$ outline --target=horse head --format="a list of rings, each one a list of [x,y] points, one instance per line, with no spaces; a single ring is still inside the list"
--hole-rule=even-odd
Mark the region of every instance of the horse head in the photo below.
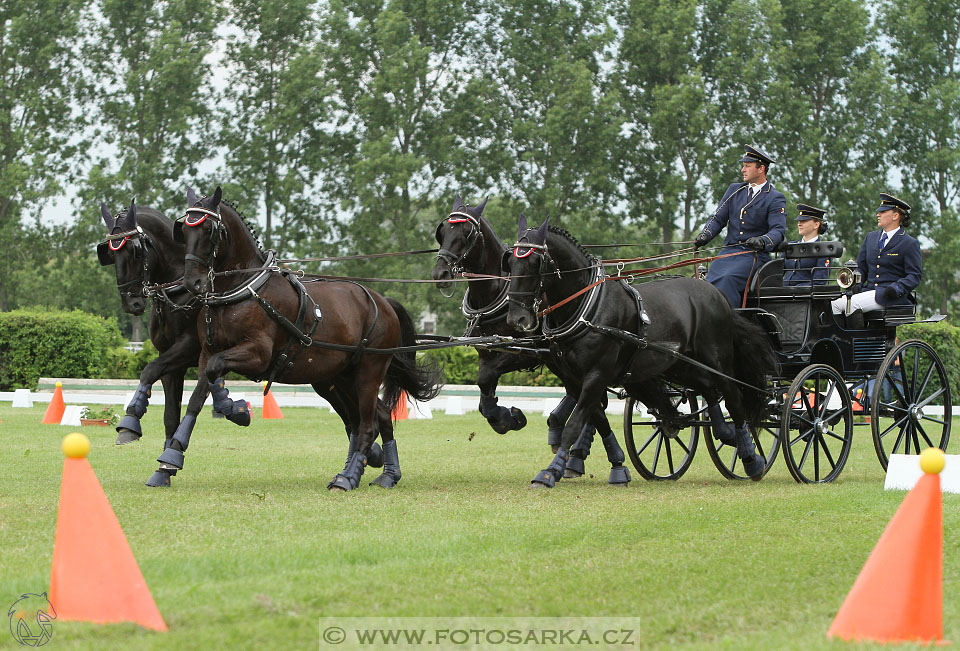
[[[187,185],[187,208],[184,215],[178,219],[174,225],[174,239],[185,245],[184,285],[188,291],[195,295],[204,294],[211,290],[210,272],[214,269],[227,232],[222,220],[221,209],[222,189],[218,186],[212,196],[197,197],[193,189]]]
[[[441,289],[447,289],[451,287],[454,276],[463,270],[463,264],[475,264],[485,243],[482,231],[483,211],[487,201],[487,197],[478,207],[464,204],[459,194],[455,199],[451,212],[437,227],[435,236],[440,248],[432,276],[434,280],[441,281],[436,285]]]
[[[146,281],[146,241],[142,230],[137,223],[137,211],[135,200],[131,200],[130,206],[113,217],[105,204],[101,202],[101,215],[108,232],[104,241],[97,245],[97,255],[102,266],[115,265],[117,284],[122,300],[122,309],[129,314],[139,315],[144,312],[146,305],[143,289]]]
[[[531,332],[537,328],[539,321],[538,313],[544,288],[544,275],[552,271],[552,262],[546,244],[549,222],[549,217],[537,228],[528,228],[526,215],[520,214],[517,240],[512,249],[505,252],[502,265],[504,270],[510,274],[511,280],[508,294],[509,306],[507,321],[508,326],[523,332]]]

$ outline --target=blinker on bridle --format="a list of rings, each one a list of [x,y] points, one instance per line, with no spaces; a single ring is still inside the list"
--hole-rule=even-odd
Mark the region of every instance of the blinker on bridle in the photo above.
[[[438,259],[444,259],[450,267],[453,274],[457,275],[462,272],[462,267],[459,265],[472,250],[474,246],[478,241],[483,242],[483,236],[479,220],[469,213],[460,211],[454,211],[449,214],[447,219],[441,222],[437,228],[436,238],[439,242],[439,234],[444,223],[453,224],[470,223],[472,227],[471,232],[467,235],[466,242],[462,253],[458,256],[448,249],[442,248],[438,251],[437,255]]]
[[[117,283],[118,291],[122,296],[135,297],[143,295],[142,291],[138,292],[126,291],[127,287],[137,284],[144,285],[145,279],[149,273],[146,249],[150,239],[138,224],[135,229],[118,233],[106,235],[103,242],[97,244],[97,253],[101,266],[107,266],[115,264],[112,254],[124,248],[131,239],[135,240],[134,249],[135,258],[143,261],[140,277],[121,283]]]
[[[209,234],[212,247],[209,257],[205,260],[190,253],[185,254],[185,260],[195,262],[208,268],[211,274],[213,270],[212,264],[218,253],[220,244],[226,233],[219,210],[219,205],[216,212],[197,206],[187,208],[184,215],[178,219],[174,226],[174,235],[177,240],[183,242],[182,230],[184,226],[196,227],[201,225],[209,219],[216,224]]]

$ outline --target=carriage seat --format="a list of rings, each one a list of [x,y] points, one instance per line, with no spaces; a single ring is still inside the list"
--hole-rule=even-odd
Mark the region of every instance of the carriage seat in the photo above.
[[[914,323],[916,320],[916,303],[909,305],[903,305],[891,306],[884,309],[864,312],[864,324],[868,327],[881,327],[887,325],[898,325]]]

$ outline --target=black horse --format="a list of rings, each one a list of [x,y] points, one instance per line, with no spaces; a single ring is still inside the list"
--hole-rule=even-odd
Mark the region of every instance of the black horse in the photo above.
[[[432,275],[441,289],[449,288],[454,277],[464,271],[483,275],[487,278],[470,280],[462,302],[462,312],[469,322],[464,336],[487,335],[521,336],[525,334],[506,324],[508,305],[507,295],[508,281],[502,277],[501,262],[508,248],[500,239],[490,223],[483,215],[486,199],[478,206],[469,206],[457,195],[448,217],[439,223],[435,233],[440,249]],[[499,406],[496,394],[499,378],[507,372],[530,369],[543,365],[562,378],[567,394],[548,417],[548,443],[555,453],[559,447],[563,428],[576,403],[576,380],[561,377],[562,369],[546,348],[523,355],[478,348],[478,374],[477,383],[481,393],[479,410],[494,430],[501,434],[524,427],[527,421],[520,408]],[[583,459],[588,456],[595,430],[599,430],[612,467],[609,482],[613,484],[624,484],[630,481],[629,471],[623,466],[624,455],[604,414],[599,422],[587,424],[575,447],[580,451],[568,460],[565,477],[574,478],[584,475]]]
[[[544,321],[543,330],[559,345],[566,374],[582,379],[581,391],[553,462],[532,481],[536,484],[552,487],[563,475],[570,449],[586,420],[601,412],[607,386],[622,385],[629,395],[658,411],[667,421],[674,410],[662,386],[667,381],[697,390],[714,406],[722,396],[738,430],[729,433],[750,478],[760,479],[767,468],[764,458],[756,453],[750,428],[756,429],[766,408],[765,378],[775,372],[775,356],[764,331],[732,310],[723,295],[710,284],[689,277],[646,283],[637,290],[622,282],[606,282],[597,260],[588,254],[570,234],[545,222],[538,229],[527,229],[525,217],[521,216],[517,244],[503,259],[510,276],[508,325],[524,332],[536,331],[542,299],[554,306],[593,284],[593,288],[558,308]],[[720,373],[706,372],[704,366]],[[679,355],[700,364],[684,361]]]
[[[101,215],[108,231],[107,238],[96,247],[101,266],[115,265],[117,284],[124,312],[136,315],[144,314],[147,302],[145,287],[156,286],[160,288],[150,291],[153,302],[149,320],[150,340],[161,354],[145,366],[140,376],[139,385],[126,409],[125,415],[116,428],[118,433],[116,444],[123,445],[140,439],[142,435],[140,420],[146,411],[153,384],[159,379],[164,389],[165,449],[169,447],[180,422],[184,377],[188,369],[197,366],[201,350],[196,324],[200,303],[182,286],[184,247],[173,239],[173,222],[158,211],[147,207],[138,207],[132,200],[130,206],[113,217],[102,202]],[[200,377],[187,407],[187,416],[195,419],[202,408],[208,392],[206,378]],[[152,487],[169,486],[176,469],[160,467],[146,483]],[[250,423],[248,413],[244,422],[241,417],[239,425]]]
[[[439,392],[436,370],[418,364],[412,350],[381,354],[373,350],[415,345],[416,337],[411,317],[399,303],[353,282],[301,282],[297,274],[274,266],[272,252],[263,252],[250,228],[233,207],[223,201],[219,186],[211,197],[198,198],[188,187],[186,215],[175,224],[175,235],[185,243],[185,286],[204,303],[198,324],[202,346],[200,365],[210,383],[215,408],[228,415],[244,407],[229,398],[222,376],[231,370],[252,379],[311,385],[318,394],[328,400],[341,417],[351,441],[345,468],[327,486],[332,490],[351,490],[356,488],[374,450],[378,431],[383,443],[383,474],[371,483],[392,488],[400,480],[400,466],[390,413],[404,390],[416,400],[429,400]],[[189,433],[178,435],[159,461],[182,468],[183,453],[189,442]],[[383,401],[377,399],[381,384],[385,387]]]

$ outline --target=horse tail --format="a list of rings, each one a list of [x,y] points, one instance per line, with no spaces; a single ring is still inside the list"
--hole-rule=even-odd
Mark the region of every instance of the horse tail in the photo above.
[[[776,375],[776,357],[766,332],[756,323],[734,312],[734,358],[734,378],[755,388],[749,388],[739,385],[742,394],[745,420],[755,432],[767,410],[768,396],[764,389],[767,383],[767,377]]]
[[[391,412],[404,390],[412,398],[418,401],[427,401],[437,396],[442,386],[442,375],[440,369],[434,364],[417,360],[415,350],[394,354],[388,367],[384,384],[383,402]],[[416,333],[413,321],[406,309],[397,300],[386,298],[398,317],[401,329],[400,346],[412,346],[416,344]]]

